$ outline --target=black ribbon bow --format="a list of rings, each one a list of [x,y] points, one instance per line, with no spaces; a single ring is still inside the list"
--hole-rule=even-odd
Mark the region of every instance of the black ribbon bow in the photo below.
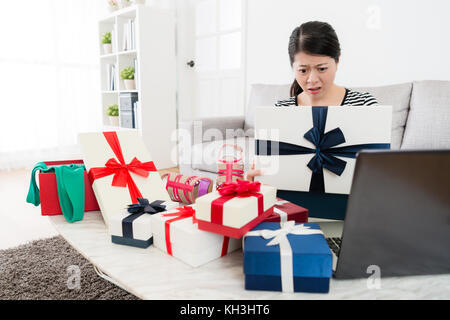
[[[328,107],[312,107],[313,127],[304,134],[304,138],[311,142],[316,147],[314,149],[290,143],[266,140],[255,140],[256,155],[286,155],[309,154],[315,154],[307,164],[312,172],[309,191],[321,193],[325,193],[323,167],[339,176],[344,172],[347,162],[336,157],[356,158],[356,154],[363,149],[389,149],[391,144],[381,143],[374,143],[354,145],[350,145],[342,147],[334,147],[346,142],[343,132],[340,128],[336,128],[325,133],[325,129]]]
[[[164,211],[166,210],[166,206],[161,204],[165,202],[161,200],[152,201],[154,202],[150,203],[148,199],[144,198],[137,198],[138,202],[139,203],[128,205],[127,211],[132,214],[143,213],[153,214]]]
[[[139,203],[128,205],[127,211],[131,214],[126,217],[122,220],[122,229],[123,237],[133,239],[133,221],[141,216],[145,214],[157,214],[155,213],[166,211],[166,206],[161,203],[165,202],[161,200],[157,200],[150,203],[148,199],[144,198],[137,198],[138,202]]]

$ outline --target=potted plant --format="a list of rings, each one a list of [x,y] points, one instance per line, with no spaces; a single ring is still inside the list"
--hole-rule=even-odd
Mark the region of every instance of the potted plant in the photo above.
[[[126,90],[135,90],[136,88],[134,77],[135,73],[135,71],[134,67],[129,66],[123,69],[122,68],[120,75],[124,82]]]
[[[107,3],[108,3],[108,7],[111,12],[116,10],[119,9],[119,5],[117,0],[108,0]]]
[[[112,52],[111,36],[111,32],[107,32],[103,34],[102,37],[101,41],[103,46],[103,53],[106,54],[111,54]]]
[[[113,105],[108,106],[107,110],[107,114],[109,117],[109,121],[111,126],[119,126],[119,109],[117,104],[113,104]]]

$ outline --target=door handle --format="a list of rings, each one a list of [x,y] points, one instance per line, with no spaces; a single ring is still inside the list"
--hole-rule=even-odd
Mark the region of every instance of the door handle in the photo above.
[[[189,67],[193,68],[195,66],[195,62],[192,60],[186,63]]]

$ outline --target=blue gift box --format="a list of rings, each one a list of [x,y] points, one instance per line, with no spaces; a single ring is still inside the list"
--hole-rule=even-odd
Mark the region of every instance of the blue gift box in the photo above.
[[[326,241],[323,234],[294,234],[290,233],[286,236],[292,251],[292,264],[293,292],[302,292],[327,293],[329,290],[329,284],[332,273],[332,254]],[[268,245],[271,239],[265,239],[261,236],[255,235],[250,235],[253,231],[262,230],[277,230],[281,228],[280,223],[265,222],[260,224],[245,236],[244,243],[244,259],[245,289],[250,290],[258,290],[283,291],[282,287],[280,245]],[[312,223],[306,223],[302,225],[310,230],[320,230],[319,225]],[[297,223],[295,226],[301,225]]]

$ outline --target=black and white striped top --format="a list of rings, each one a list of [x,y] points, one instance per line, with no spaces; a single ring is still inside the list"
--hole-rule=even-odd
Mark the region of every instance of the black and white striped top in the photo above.
[[[342,102],[340,106],[367,106],[378,105],[377,100],[370,93],[366,92],[360,92],[349,89],[346,88],[346,92]],[[275,103],[275,106],[298,106],[298,101],[297,96],[294,96],[284,100],[280,100]]]

